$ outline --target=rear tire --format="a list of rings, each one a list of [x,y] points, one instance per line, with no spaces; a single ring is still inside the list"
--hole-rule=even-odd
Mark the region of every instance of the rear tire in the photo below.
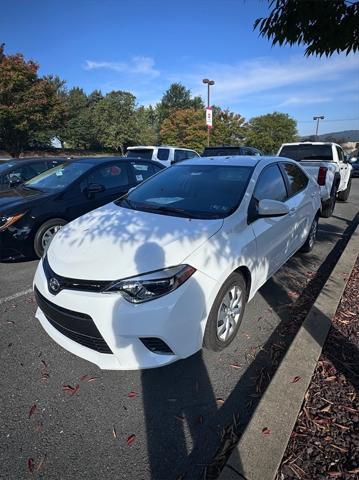
[[[348,200],[351,188],[351,183],[352,179],[350,178],[348,182],[347,187],[346,189],[338,193],[338,200],[345,202]]]
[[[54,235],[68,222],[60,218],[55,218],[48,221],[41,225],[36,234],[34,240],[34,250],[37,255],[40,259],[46,251],[50,244]]]
[[[336,200],[337,191],[337,187],[333,187],[330,198],[322,203],[321,217],[326,218],[327,218],[331,217],[334,211]]]
[[[302,247],[301,246],[300,252],[307,253],[311,252],[314,246],[316,238],[318,226],[318,216],[316,216],[313,221],[309,231],[308,236],[305,242]]]
[[[242,321],[248,296],[247,287],[246,283],[242,274],[235,272],[229,276],[222,286],[213,304],[208,318],[203,340],[203,346],[208,349],[214,351],[220,351],[227,347],[234,339]]]

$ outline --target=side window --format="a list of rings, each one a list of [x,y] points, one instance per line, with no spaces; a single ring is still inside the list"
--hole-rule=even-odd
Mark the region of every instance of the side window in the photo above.
[[[304,174],[300,168],[295,165],[287,163],[282,164],[289,183],[289,196],[292,196],[306,187],[308,183],[308,177]]]
[[[187,159],[196,158],[200,156],[197,153],[197,152],[189,150],[185,153],[187,154]]]
[[[342,149],[340,147],[336,146],[337,151],[338,155],[339,161],[344,161],[344,153]]]
[[[263,170],[259,177],[254,193],[254,198],[258,201],[265,199],[269,199],[273,200],[284,201],[287,199],[287,193],[283,177],[278,166],[276,165],[271,165]]]
[[[180,162],[187,159],[187,151],[185,150],[176,149],[174,153],[174,163],[179,162]]]
[[[31,167],[36,173],[38,176],[41,172],[42,173],[48,169],[46,161],[40,161],[42,162],[37,162],[32,164]]]
[[[13,170],[8,173],[8,177],[10,181],[16,178],[23,181],[29,180],[35,176],[36,176],[36,171],[32,168],[27,165],[23,165],[13,169]]]
[[[106,189],[110,189],[128,185],[129,183],[127,167],[124,163],[112,163],[99,167],[88,174],[87,180],[87,184],[98,184],[103,185]]]
[[[155,173],[153,166],[146,163],[142,163],[140,162],[132,163],[131,161],[131,167],[133,168],[133,172],[136,184],[140,183],[151,176]]]
[[[165,161],[169,159],[169,149],[165,148],[159,148],[157,154],[157,156],[158,160]]]

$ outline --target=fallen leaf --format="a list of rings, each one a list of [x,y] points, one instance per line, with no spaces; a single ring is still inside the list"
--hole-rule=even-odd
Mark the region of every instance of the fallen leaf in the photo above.
[[[41,460],[39,464],[36,469],[37,472],[42,468],[47,456],[46,453],[43,458]]]
[[[28,458],[27,464],[28,468],[28,471],[29,469],[30,473],[33,473],[34,471],[34,459],[32,458]]]
[[[265,427],[262,429],[262,434],[265,435],[269,435],[271,434],[271,430],[269,428]]]
[[[328,382],[336,380],[336,376],[332,376],[325,378],[324,381]]]
[[[348,449],[340,447],[334,444],[330,444],[331,447],[332,445],[332,447],[337,449],[343,453],[347,453],[348,451]]]
[[[99,378],[97,377],[90,377],[87,381],[88,383],[91,382],[95,381],[95,380]]]
[[[79,390],[80,386],[78,383],[75,387],[73,387],[70,385],[63,385],[63,391],[65,391],[69,393],[72,396]]]
[[[33,405],[32,406],[29,411],[29,415],[28,418],[29,418],[33,415],[37,408],[37,405],[35,404]]]
[[[127,438],[127,444],[129,445],[133,444],[136,440],[136,435],[133,434],[131,435]]]
[[[112,433],[114,438],[116,439],[117,437],[117,435],[115,427],[113,427]]]
[[[185,421],[185,418],[182,416],[177,416],[176,414],[175,418],[180,421],[183,422]]]
[[[224,400],[222,398],[218,398],[217,397],[216,402],[218,405],[223,405],[224,404]]]
[[[300,376],[295,376],[290,383],[296,383],[301,380],[302,377]]]
[[[288,296],[291,298],[295,299],[299,297],[299,293],[294,291],[288,291]]]
[[[47,370],[48,366],[45,360],[41,360],[41,362]]]
[[[128,393],[128,397],[131,398],[135,398],[137,395],[137,393],[133,391],[131,391]]]
[[[329,405],[320,410],[320,412],[326,413],[330,411],[331,407],[331,405]]]
[[[329,476],[334,478],[335,477],[341,477],[343,474],[343,472],[337,471],[330,471],[332,472],[328,472],[328,474]]]
[[[236,369],[240,369],[241,367],[241,365],[237,364],[230,364],[229,366],[232,368]]]
[[[37,423],[35,430],[37,432],[41,432],[43,429],[43,424],[41,421]]]
[[[359,467],[352,470],[349,470],[348,474],[349,473],[354,474],[359,473]]]
[[[80,378],[81,381],[84,381],[88,379],[90,377],[87,375],[82,375]]]

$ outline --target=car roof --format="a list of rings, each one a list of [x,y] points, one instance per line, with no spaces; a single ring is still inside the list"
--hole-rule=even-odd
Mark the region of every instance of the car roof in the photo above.
[[[176,165],[224,165],[237,166],[254,167],[260,163],[263,164],[267,164],[271,163],[275,161],[283,161],[283,157],[271,156],[258,156],[236,155],[231,156],[219,156],[197,157],[177,163]]]
[[[69,160],[73,163],[77,162],[86,163],[92,165],[97,165],[111,161],[119,161],[129,162],[140,161],[143,163],[153,164],[162,167],[164,166],[159,162],[140,158],[133,157],[131,158],[120,156],[110,156],[108,157],[82,157],[72,158]]]
[[[19,165],[21,165],[29,163],[33,163],[38,161],[57,160],[65,161],[69,159],[66,157],[27,157],[25,158],[15,158],[1,159],[0,161],[3,163],[9,163]]]
[[[175,146],[167,145],[158,145],[154,146],[148,145],[144,146],[138,145],[140,146],[132,146],[127,148],[127,150],[142,149],[146,149],[165,148],[170,148],[182,150],[191,151],[195,151],[194,149],[190,149],[188,148]]]

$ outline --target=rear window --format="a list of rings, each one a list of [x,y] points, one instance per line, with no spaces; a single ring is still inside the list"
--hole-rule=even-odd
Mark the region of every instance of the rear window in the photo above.
[[[297,161],[308,160],[316,160],[333,161],[332,150],[331,145],[320,145],[306,144],[304,145],[293,145],[283,146],[280,152],[279,156],[289,158]]]
[[[164,148],[160,148],[158,149],[157,158],[159,160],[164,161],[168,160],[170,151],[169,150],[169,149]]]
[[[152,158],[153,153],[153,149],[134,149],[132,150],[128,150],[127,155],[127,157],[132,158],[138,158],[142,159],[151,160]]]
[[[205,148],[202,156],[206,157],[215,156],[226,156],[241,155],[242,151],[241,147],[227,147],[219,148],[221,147],[217,148]]]

